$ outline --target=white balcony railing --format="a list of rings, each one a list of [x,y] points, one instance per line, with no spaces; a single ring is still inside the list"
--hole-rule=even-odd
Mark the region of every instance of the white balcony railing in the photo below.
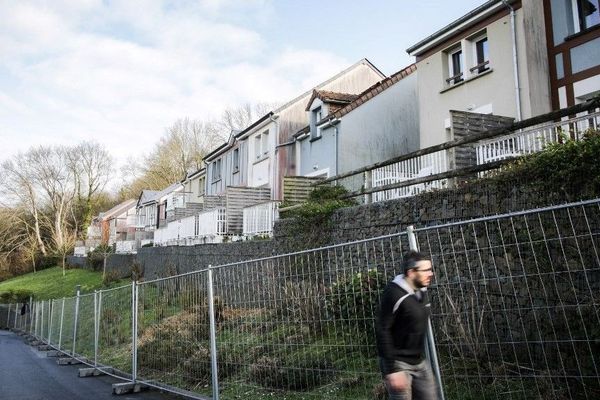
[[[579,117],[569,119],[524,130],[505,136],[481,142],[476,148],[477,160],[478,165],[514,157],[535,153],[540,151],[550,143],[556,143],[565,138],[571,138],[577,140],[581,139],[586,130],[591,129],[597,129],[600,125],[600,112],[596,112]]]
[[[115,242],[116,244],[115,253],[120,254],[129,254],[136,253],[137,249],[136,247],[136,243],[135,239],[130,241],[119,241]]]
[[[378,168],[372,170],[372,187],[378,187],[397,183],[430,175],[442,173],[448,171],[448,163],[446,150],[437,152],[414,158]],[[400,188],[381,191],[373,193],[373,201],[375,202],[412,196],[424,191],[432,189],[442,189],[446,184],[446,180],[441,180],[422,184],[418,184]]]
[[[214,235],[225,235],[227,232],[227,226],[226,211],[224,207],[220,207],[215,209],[203,212],[198,215],[198,229],[197,233],[199,236]]]
[[[271,235],[275,221],[279,218],[279,202],[273,201],[263,203],[243,208],[243,232],[244,236],[262,235],[266,234]]]
[[[203,243],[210,243],[222,241],[222,237],[226,234],[226,213],[224,207],[200,213],[200,214],[169,222],[166,226],[154,231],[154,239],[153,241],[155,246],[185,245],[191,245]]]

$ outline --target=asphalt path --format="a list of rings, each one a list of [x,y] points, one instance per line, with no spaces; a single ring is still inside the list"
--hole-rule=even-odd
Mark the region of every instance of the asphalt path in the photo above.
[[[7,331],[0,331],[0,400],[61,400],[65,399],[76,400],[167,400],[182,399],[182,397],[153,391],[145,391],[140,393],[117,396],[112,395],[112,384],[122,382],[115,378],[108,376],[78,378],[78,368],[87,366],[57,366],[57,358],[48,358],[45,352],[41,352],[25,343],[23,338]]]

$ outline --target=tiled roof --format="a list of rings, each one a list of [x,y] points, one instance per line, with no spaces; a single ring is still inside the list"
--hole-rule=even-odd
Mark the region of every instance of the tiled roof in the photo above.
[[[357,98],[357,95],[353,94],[335,92],[315,89],[312,95],[307,104],[306,111],[310,111],[310,106],[317,97],[325,103],[332,103],[345,105]]]
[[[407,67],[391,75],[387,78],[373,85],[355,97],[353,101],[326,117],[325,119],[339,118],[355,109],[387,89],[399,81],[410,75],[417,70],[416,64],[412,64]]]

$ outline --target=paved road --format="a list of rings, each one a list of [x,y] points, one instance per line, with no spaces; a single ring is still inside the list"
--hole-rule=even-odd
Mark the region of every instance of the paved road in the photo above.
[[[40,352],[25,343],[22,337],[6,331],[0,331],[0,400],[80,400],[168,400],[181,399],[181,397],[152,391],[120,396],[113,396],[111,385],[120,381],[109,376],[82,378],[77,376],[79,366],[58,366],[55,358],[48,358],[45,352]]]

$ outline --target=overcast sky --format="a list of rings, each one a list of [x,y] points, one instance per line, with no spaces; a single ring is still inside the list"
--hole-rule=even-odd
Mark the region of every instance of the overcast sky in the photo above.
[[[50,0],[44,1],[0,0],[0,160],[39,144],[74,144],[86,139],[103,143],[119,161],[148,152],[168,127],[179,118],[207,119],[218,116],[224,108],[244,103],[281,102],[292,98],[363,58],[367,58],[386,74],[396,72],[412,62],[404,50],[484,2],[480,0],[387,0],[383,1],[301,0],[186,0],[177,1],[145,0]]]

